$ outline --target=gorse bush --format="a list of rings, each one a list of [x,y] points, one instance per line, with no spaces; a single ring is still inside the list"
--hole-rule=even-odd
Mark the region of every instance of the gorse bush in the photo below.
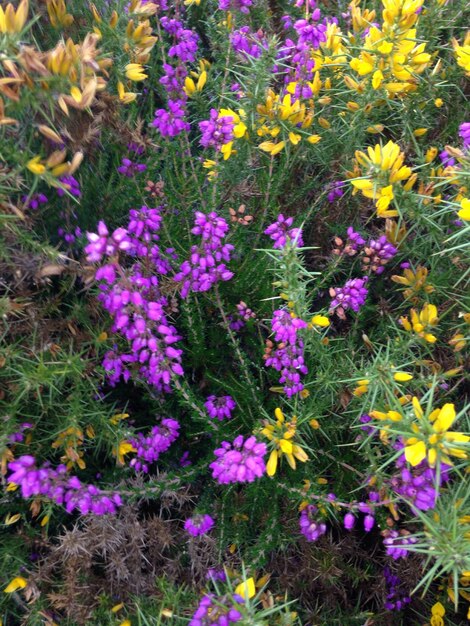
[[[1,624],[201,625],[453,625],[470,618],[470,530],[468,400],[470,177],[470,117],[468,113],[470,42],[464,0],[377,0],[316,4],[314,0],[250,0],[120,1],[24,0],[0,7],[1,382],[2,422],[0,445],[2,481]]]

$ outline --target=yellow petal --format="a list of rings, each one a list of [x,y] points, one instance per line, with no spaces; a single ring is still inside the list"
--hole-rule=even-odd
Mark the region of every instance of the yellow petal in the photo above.
[[[426,447],[424,441],[419,441],[411,445],[405,445],[405,457],[408,462],[413,466],[418,465],[426,456]]]
[[[396,372],[393,377],[395,381],[402,382],[406,382],[414,378],[413,377],[412,375],[405,372]]]
[[[8,585],[4,590],[4,593],[12,593],[20,589],[24,589],[27,585],[27,581],[25,578],[21,577],[15,577]]]
[[[256,593],[255,580],[254,582],[253,576],[246,581],[238,585],[235,589],[235,594],[242,596],[245,600],[254,597]]]
[[[314,325],[322,327],[328,327],[330,324],[329,318],[325,316],[319,315],[314,315],[316,316],[312,317],[311,323]]]
[[[271,477],[275,475],[277,467],[278,459],[278,455],[276,450],[273,450],[271,453],[266,467],[268,476],[270,476]]]
[[[433,428],[436,432],[441,433],[445,432],[448,430],[455,420],[456,414],[455,409],[453,404],[447,403],[441,409],[438,416],[433,424]]]
[[[292,454],[293,450],[293,444],[289,441],[285,439],[281,439],[279,443],[280,448],[283,453],[286,454]]]
[[[321,140],[321,136],[319,135],[312,135],[307,138],[307,142],[311,144],[315,144],[319,142]]]

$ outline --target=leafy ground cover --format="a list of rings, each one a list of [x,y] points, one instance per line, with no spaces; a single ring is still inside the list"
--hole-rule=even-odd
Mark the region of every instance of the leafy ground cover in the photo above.
[[[465,0],[359,0],[317,3],[313,0],[99,0],[23,0],[0,7],[0,303],[2,323],[0,354],[2,525],[0,569],[2,624],[135,626],[178,625],[457,625],[470,619],[470,525],[468,397],[470,177],[470,34]]]

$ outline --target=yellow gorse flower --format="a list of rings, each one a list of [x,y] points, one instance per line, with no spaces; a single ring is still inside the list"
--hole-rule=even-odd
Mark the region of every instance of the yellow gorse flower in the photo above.
[[[16,10],[10,2],[5,9],[0,5],[0,33],[7,34],[13,34],[20,33],[23,29],[27,19],[29,4],[28,0],[22,0]]]
[[[462,45],[455,39],[452,40],[452,44],[454,49],[454,53],[458,66],[462,68],[466,73],[466,74],[470,76],[470,31],[468,31],[466,35],[465,39]]]
[[[55,27],[59,26],[64,27],[68,27],[73,23],[74,19],[72,15],[67,13],[66,5],[64,0],[46,0],[47,9],[50,21],[52,26]]]
[[[461,201],[461,208],[458,212],[458,216],[462,219],[466,221],[470,221],[470,199],[464,197]]]
[[[428,276],[428,269],[422,266],[418,266],[415,270],[408,268],[404,270],[403,275],[404,276],[394,275],[391,278],[393,282],[400,284],[406,287],[403,294],[406,299],[410,299],[414,302],[418,301],[417,297],[422,291],[425,295],[434,292],[434,287],[427,282]]]
[[[276,423],[267,423],[261,432],[272,444],[274,448],[271,452],[267,465],[267,474],[271,477],[275,475],[278,465],[278,461],[284,455],[292,469],[296,470],[296,459],[302,462],[306,462],[308,457],[302,447],[292,441],[296,435],[297,425],[295,415],[290,422],[286,422],[282,410],[276,407],[275,411]]]
[[[362,195],[375,201],[378,217],[387,218],[397,216],[399,211],[389,208],[394,196],[394,185],[399,186],[401,182],[408,180],[414,182],[411,168],[404,165],[404,154],[398,145],[390,140],[384,147],[379,144],[367,149],[367,154],[361,151],[356,151],[355,160],[359,170],[363,173],[364,178],[357,178],[350,181],[355,189],[360,191]]]
[[[467,454],[462,447],[455,447],[455,444],[464,444],[470,442],[470,436],[457,432],[448,432],[456,418],[456,412],[453,404],[445,404],[442,408],[433,410],[426,419],[418,398],[414,397],[412,401],[413,409],[416,420],[412,424],[412,429],[417,435],[405,440],[405,458],[412,466],[416,466],[423,461],[426,457],[430,466],[434,468],[439,455],[444,463],[453,464],[447,455],[463,459],[467,459]]]
[[[4,593],[12,593],[24,588],[27,586],[28,582],[25,578],[21,577],[14,577],[10,582],[4,590]]]
[[[439,601],[432,606],[431,611],[431,615],[430,626],[444,626],[444,622],[443,618],[445,614],[445,608]]]
[[[363,31],[367,27],[368,31],[362,42],[362,48],[357,57],[350,60],[349,65],[353,71],[370,82],[372,89],[384,89],[388,97],[393,97],[397,94],[402,95],[416,90],[417,76],[422,73],[431,60],[431,55],[425,52],[426,43],[418,43],[415,26],[418,20],[417,10],[422,6],[424,0],[381,0],[384,7],[383,14],[383,22],[381,28],[375,26],[370,26],[370,16],[361,13],[355,2],[352,9],[353,25],[354,30],[358,32]],[[344,76],[345,81],[350,87],[359,91],[365,88],[364,82],[356,85],[349,84],[352,77]],[[355,38],[354,42],[362,41]]]
[[[144,72],[144,69],[140,63],[128,63],[125,68],[126,72],[126,76],[128,79],[136,82],[144,80],[149,76]]]
[[[308,134],[307,130],[313,123],[313,113],[300,98],[295,97],[297,83],[293,82],[288,84],[284,95],[276,94],[271,88],[267,92],[265,103],[257,106],[258,119],[256,132],[259,137],[270,137],[257,146],[263,151],[273,156],[280,153],[289,143],[295,146],[299,144],[303,139],[312,144],[319,143],[321,136]],[[319,74],[317,71],[313,81],[307,83],[314,94],[319,92],[320,87]],[[284,135],[282,139],[276,140],[280,134]]]
[[[404,329],[409,332],[412,332],[429,343],[434,343],[438,340],[436,336],[428,331],[439,323],[436,305],[426,304],[419,313],[414,309],[410,309],[410,318],[403,316],[399,320]]]

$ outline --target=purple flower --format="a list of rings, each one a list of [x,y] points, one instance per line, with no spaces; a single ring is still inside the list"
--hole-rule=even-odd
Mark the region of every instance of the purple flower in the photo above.
[[[27,498],[41,496],[48,498],[57,504],[65,507],[66,511],[70,513],[77,510],[84,515],[91,513],[96,515],[115,514],[122,503],[119,494],[106,495],[94,485],[82,485],[77,477],[69,475],[65,466],[60,464],[55,470],[47,463],[37,468],[35,457],[28,455],[24,455],[8,464],[8,469],[12,472],[8,477],[9,482],[16,484],[20,487],[22,497]]]
[[[245,441],[242,435],[236,437],[232,444],[226,441],[221,442],[221,447],[214,451],[216,458],[209,466],[213,471],[212,475],[220,484],[224,484],[242,482],[251,482],[260,477],[265,473],[266,469],[264,458],[266,454],[267,450],[266,444],[257,442],[255,436],[250,436]]]
[[[243,26],[243,27],[233,32],[230,37],[230,40],[233,50],[238,53],[244,58],[250,57],[253,58],[260,58],[264,50],[268,50],[268,43],[262,32],[252,33],[249,26]],[[237,91],[240,85],[236,85],[236,89],[231,89]]]
[[[226,396],[216,397],[215,395],[211,395],[207,399],[205,406],[208,412],[210,418],[216,418],[220,421],[231,418],[231,413],[236,408],[236,404],[232,397],[228,395]]]
[[[364,518],[364,528],[366,532],[370,532],[374,526],[375,524],[375,519],[373,515],[369,514],[367,514]]]
[[[197,515],[193,517],[186,520],[184,526],[185,530],[194,537],[206,534],[208,532],[212,529],[215,523],[212,517],[207,514],[202,515]]]
[[[328,192],[327,197],[328,201],[331,203],[343,196],[344,192],[342,190],[344,187],[344,182],[340,181],[336,181],[329,184],[327,188],[328,188]]]
[[[253,0],[219,0],[219,7],[218,5],[219,10],[228,11],[239,11],[243,13],[248,14],[249,10],[253,3]]]
[[[273,248],[278,249],[284,248],[288,240],[295,243],[296,247],[303,247],[302,233],[300,228],[291,228],[293,221],[293,217],[284,218],[283,214],[279,214],[277,220],[264,231],[264,234],[268,235],[274,241]]]
[[[300,49],[304,48],[315,49],[319,48],[320,44],[326,42],[326,25],[318,22],[321,16],[320,13],[320,9],[315,8],[308,19],[300,19],[294,23],[294,28],[298,35],[298,39],[297,48]]]
[[[431,468],[425,458],[418,466],[410,468],[406,462],[404,453],[396,460],[396,466],[399,471],[389,481],[391,488],[407,502],[414,513],[418,510],[426,511],[434,508],[438,498],[438,491],[440,486],[449,479],[450,466],[445,464],[441,464],[438,483],[438,476],[435,468]]]
[[[244,603],[243,598],[237,594],[221,596],[216,596],[213,594],[206,594],[201,600],[198,607],[191,620],[188,626],[229,626],[233,623],[239,622],[243,616],[236,606]]]
[[[335,237],[334,240],[336,247],[333,251],[334,254],[339,255],[343,255],[352,256],[356,255],[359,248],[365,244],[365,241],[358,232],[357,232],[350,226],[347,230],[347,236],[346,243],[339,237]]]
[[[178,438],[180,426],[176,420],[169,418],[163,418],[159,426],[154,426],[148,435],[144,435],[140,432],[134,438],[130,438],[129,441],[136,450],[136,457],[131,460],[130,465],[137,471],[149,472],[149,465],[156,462],[161,454],[167,451],[173,442]]]
[[[319,537],[325,533],[327,529],[326,524],[315,519],[317,509],[316,505],[308,504],[301,512],[299,521],[300,531],[305,537],[307,541],[312,542],[318,540]]]
[[[455,166],[456,162],[455,158],[451,157],[449,153],[445,150],[443,150],[439,155],[440,158],[442,163],[445,168]]]
[[[158,245],[161,216],[158,208],[152,209],[145,207],[130,210],[128,228],[117,228],[110,237],[105,222],[98,223],[98,234],[87,233],[89,243],[85,249],[88,261],[99,261],[105,255],[112,256],[120,249],[133,260],[130,268],[126,269],[115,263],[105,265],[97,270],[95,278],[100,282],[98,299],[113,318],[112,330],[127,340],[128,352],[120,353],[116,347],[105,355],[103,365],[112,386],[121,378],[127,381],[133,376],[144,380],[161,392],[170,392],[171,377],[184,375],[181,363],[182,350],[174,346],[181,338],[166,316],[168,301],[160,292],[158,276],[167,274],[170,269],[169,262],[163,256]]]
[[[126,157],[127,158],[122,158],[121,165],[116,169],[119,173],[129,178],[134,177],[138,173],[145,172],[148,167],[144,164],[133,163],[130,159]]]
[[[408,551],[406,547],[417,542],[416,538],[412,537],[405,530],[398,532],[397,530],[387,529],[382,533],[384,537],[383,543],[386,548],[386,554],[396,560],[402,558],[406,558],[408,555]]]
[[[202,134],[200,141],[200,143],[204,148],[213,147],[219,150],[223,145],[232,141],[234,136],[233,134],[234,120],[232,116],[220,116],[218,111],[215,109],[211,109],[209,120],[202,121],[198,124]]]
[[[30,209],[37,210],[41,204],[45,204],[49,201],[46,195],[42,193],[35,193],[28,200],[28,196],[24,194],[21,198],[21,202],[26,203],[25,207]]]
[[[335,311],[338,316],[343,319],[345,318],[344,312],[350,309],[358,313],[360,308],[365,302],[369,290],[365,286],[368,281],[368,277],[349,279],[342,288],[330,288],[330,294],[333,299],[330,304],[330,312]]]
[[[225,569],[217,568],[209,568],[205,577],[209,580],[217,582],[218,581],[222,582],[226,582],[227,580],[227,576],[224,570]]]
[[[233,248],[232,244],[225,244],[223,240],[229,229],[228,223],[214,212],[207,214],[196,211],[195,216],[195,225],[191,232],[202,237],[202,243],[200,247],[192,246],[189,259],[183,262],[173,278],[176,282],[181,282],[181,297],[186,298],[190,291],[195,292],[204,292],[210,290],[213,285],[220,281],[229,281],[233,275],[222,261],[230,261]]]
[[[167,104],[168,109],[158,109],[155,113],[155,118],[151,124],[165,137],[174,137],[182,133],[190,130],[190,125],[185,120],[186,111],[185,106],[186,104],[184,100],[181,99],[169,100]]]
[[[108,229],[104,221],[98,223],[98,233],[86,233],[89,244],[84,248],[87,255],[86,259],[90,262],[98,262],[102,260],[103,256],[113,256],[119,250],[126,251],[131,248],[131,243],[126,230],[122,228],[116,229],[110,237]]]
[[[71,175],[67,175],[59,178],[59,181],[66,190],[72,195],[76,197],[81,197],[81,191],[79,182]],[[60,197],[64,196],[66,192],[63,188],[57,188],[57,193]]]
[[[403,585],[399,577],[395,575],[391,572],[390,568],[387,567],[383,570],[387,592],[387,599],[384,606],[386,610],[390,611],[393,610],[401,610],[408,604],[411,602],[411,595],[403,590]]]
[[[362,260],[362,268],[364,272],[368,269],[379,275],[382,274],[388,261],[394,257],[397,252],[397,248],[388,241],[385,235],[381,235],[377,240],[371,239],[364,248]]]
[[[198,46],[199,37],[196,33],[189,29],[185,29],[180,21],[163,16],[160,20],[161,25],[167,33],[173,36],[173,45],[168,48],[168,57],[176,57],[183,62],[194,62],[196,57]]]
[[[462,124],[461,124],[459,128],[459,134],[463,142],[463,146],[464,150],[467,150],[470,146],[470,122],[466,122]]]
[[[272,367],[281,373],[279,382],[284,385],[284,391],[289,398],[302,391],[304,387],[301,381],[301,375],[307,375],[308,369],[304,360],[304,344],[302,340],[298,335],[299,330],[306,328],[307,324],[302,320],[292,316],[287,310],[278,310],[273,313],[272,323],[271,321],[275,341],[279,342],[277,348],[268,352],[264,357],[266,366]]]
[[[350,512],[345,515],[345,516],[343,521],[345,529],[348,530],[352,530],[355,524],[356,519],[354,515]]]

